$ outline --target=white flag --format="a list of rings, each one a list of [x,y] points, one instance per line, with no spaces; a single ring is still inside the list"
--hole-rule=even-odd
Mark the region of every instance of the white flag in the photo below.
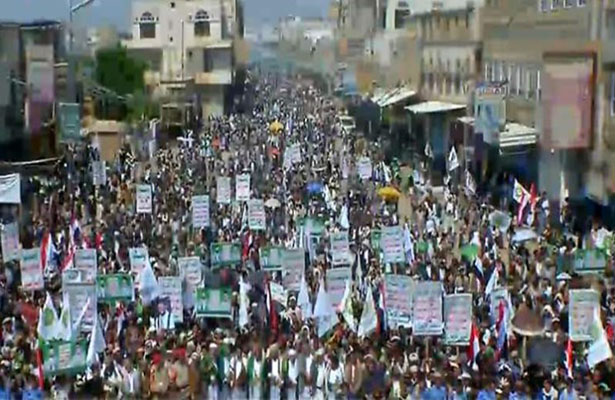
[[[340,222],[339,222],[341,227],[346,230],[349,229],[348,210],[348,208],[346,204],[344,204],[341,209],[340,214]]]
[[[530,195],[528,191],[515,179],[514,183],[513,192],[513,198],[518,204],[524,203],[524,199],[529,198]]]
[[[344,320],[348,326],[351,331],[356,332],[356,322],[354,316],[354,312],[352,302],[352,296],[351,281],[347,279],[345,290],[341,301],[339,305],[339,311],[342,315]]]
[[[70,302],[67,301],[63,306],[56,330],[56,334],[58,339],[66,341],[71,341],[73,336],[73,332],[71,324],[71,319]]]
[[[366,337],[377,329],[378,322],[377,315],[375,307],[371,285],[368,285],[364,303],[364,307],[362,313],[361,318],[358,329],[358,333],[359,337]]]
[[[86,314],[90,304],[90,299],[89,296],[77,319],[75,323],[72,327],[73,332],[79,332],[80,326]]]
[[[94,320],[94,326],[90,335],[90,340],[87,353],[86,359],[86,363],[88,367],[90,367],[99,361],[98,354],[104,352],[106,345],[103,333],[101,324],[98,315]]]
[[[594,316],[591,331],[592,341],[589,347],[587,355],[587,361],[590,368],[594,368],[594,366],[605,360],[612,358],[613,356],[609,343],[602,324],[600,312],[600,307],[594,307]]]
[[[316,318],[318,326],[318,334],[320,338],[336,325],[337,316],[324,286],[324,281],[321,280],[316,302],[314,309],[314,317]]]
[[[304,275],[301,280],[300,289],[297,298],[297,304],[301,310],[302,319],[304,320],[312,317],[312,308],[311,303],[309,297],[308,289],[306,280]]]
[[[145,266],[138,276],[138,285],[139,293],[144,305],[148,305],[155,299],[159,296],[160,290],[149,260],[147,260]]]
[[[448,161],[449,171],[453,171],[458,168],[460,166],[456,151],[454,146],[453,145],[450,152],[448,157]]]
[[[57,335],[58,319],[57,312],[53,303],[51,296],[47,292],[46,300],[43,307],[39,312],[39,319],[37,328],[38,336],[44,340],[48,340],[55,339]]]
[[[476,183],[473,177],[470,172],[466,169],[466,188],[469,193],[474,194],[476,193]]]
[[[426,143],[424,151],[426,157],[433,159],[433,153],[431,147],[429,143]]]
[[[250,285],[244,281],[242,276],[239,283],[239,328],[246,326],[249,322],[248,315],[248,304],[249,300],[248,297],[248,293],[250,289]]]

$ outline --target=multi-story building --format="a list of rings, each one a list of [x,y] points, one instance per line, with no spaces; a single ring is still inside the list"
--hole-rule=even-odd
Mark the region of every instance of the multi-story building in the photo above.
[[[237,65],[234,51],[235,43],[243,37],[243,9],[239,0],[151,0],[149,1],[134,1],[132,8],[132,39],[124,42],[131,54],[137,56],[146,61],[149,67],[144,78],[151,95],[167,100],[167,104],[163,106],[163,110],[177,107],[181,113],[188,104],[198,103],[203,116],[219,115],[225,112],[231,102],[231,90],[236,78]]]

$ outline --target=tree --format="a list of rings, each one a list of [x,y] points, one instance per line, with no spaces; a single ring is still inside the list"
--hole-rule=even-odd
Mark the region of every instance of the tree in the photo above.
[[[96,70],[95,77],[97,82],[102,86],[113,91],[119,95],[126,95],[144,91],[144,73],[147,67],[145,63],[129,56],[125,48],[121,47],[99,50],[96,54]]]

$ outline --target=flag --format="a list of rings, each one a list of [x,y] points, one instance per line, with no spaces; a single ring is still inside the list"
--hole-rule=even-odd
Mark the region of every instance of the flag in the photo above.
[[[276,311],[275,306],[271,293],[269,280],[267,280],[266,297],[266,303],[269,314],[269,325],[274,337],[277,337],[278,327],[278,316]]]
[[[349,229],[348,210],[347,204],[343,204],[340,213],[340,219],[339,223],[342,228],[346,230]]]
[[[468,193],[472,194],[472,195],[476,194],[476,183],[471,173],[467,170],[466,169],[465,176],[465,185]]]
[[[74,261],[75,249],[72,244],[69,246],[68,252],[64,259],[62,261],[60,268],[60,272],[61,272],[68,269],[72,269],[74,266]]]
[[[407,262],[411,264],[414,262],[414,246],[413,242],[408,225],[409,224],[404,224],[404,229],[403,233],[404,237],[404,241],[403,244]]]
[[[48,341],[56,338],[57,334],[58,320],[57,312],[53,303],[51,296],[47,293],[45,302],[43,308],[39,312],[39,317],[37,329],[38,336],[42,339]]]
[[[301,310],[302,320],[306,321],[305,320],[312,317],[312,308],[311,304],[306,280],[305,281],[305,276],[302,276],[301,284],[300,285],[300,289],[297,298],[297,304]]]
[[[46,232],[43,237],[41,245],[41,260],[43,271],[50,266],[54,255],[56,252],[55,246],[53,242],[53,239],[50,232]]]
[[[78,335],[80,328],[80,326],[90,305],[90,299],[89,296],[77,319],[75,323],[72,327],[73,332]]]
[[[81,232],[79,221],[75,218],[74,214],[71,218],[71,220],[69,228],[70,237],[69,238],[69,242],[71,246],[75,246],[79,239]]]
[[[426,143],[424,151],[425,156],[428,158],[433,159],[433,153],[431,147],[429,143]]]
[[[367,285],[367,292],[365,297],[364,306],[358,328],[358,333],[359,337],[365,337],[377,330],[378,324],[378,319],[374,302],[373,293],[371,287],[371,285]]]
[[[352,296],[351,281],[347,279],[345,290],[341,301],[338,307],[338,312],[341,313],[344,320],[348,326],[351,331],[356,332],[356,322],[354,316],[354,311],[352,303]]]
[[[467,357],[470,364],[474,367],[476,364],[477,357],[480,351],[479,333],[476,326],[473,322],[472,325],[470,339],[470,344],[467,350]]]
[[[590,368],[592,368],[603,361],[610,359],[613,355],[604,329],[602,324],[600,312],[600,307],[594,307],[594,316],[592,326],[590,329],[590,334],[592,338],[587,355],[587,362]]]
[[[485,296],[489,296],[493,290],[494,290],[498,283],[499,277],[499,271],[497,266],[494,266],[494,268],[488,281],[485,287]]]
[[[248,311],[248,301],[249,303],[248,294],[250,288],[249,284],[244,281],[242,276],[239,283],[239,327],[241,328],[249,324]]]
[[[158,284],[150,263],[149,260],[146,260],[146,264],[142,271],[139,274],[137,278],[139,294],[141,298],[144,305],[149,305],[152,301],[158,297],[160,292]]]
[[[533,226],[535,218],[535,214],[536,206],[538,198],[535,185],[533,182],[530,187],[530,195],[529,202],[530,208],[526,222],[528,226]]]
[[[507,335],[507,322],[508,318],[507,313],[507,309],[504,300],[501,300],[499,306],[499,313],[498,320],[496,324],[498,334],[497,349],[497,359],[501,358],[505,353],[506,349]]]
[[[448,166],[449,171],[453,171],[458,168],[460,166],[456,151],[454,146],[453,145],[449,154],[448,159]]]
[[[90,335],[90,341],[88,347],[86,359],[86,363],[88,367],[90,367],[99,361],[98,354],[105,350],[106,345],[102,329],[102,325],[100,321],[98,315],[94,320],[94,326]]]
[[[117,320],[116,331],[116,338],[118,338],[119,340],[122,331],[123,325],[125,318],[125,310],[123,304],[120,302],[118,302],[116,308],[116,316]]]
[[[323,280],[320,280],[319,289],[314,309],[314,318],[316,318],[318,327],[318,336],[322,337],[335,326],[336,322],[337,316],[329,298],[328,294],[325,288]]]
[[[572,342],[569,337],[567,344],[565,352],[565,358],[564,363],[566,371],[566,375],[570,378],[573,378],[573,359]]]
[[[103,244],[103,236],[101,232],[97,232],[95,238],[95,248],[100,251],[102,250]]]
[[[56,330],[56,337],[61,340],[68,341],[72,341],[73,334],[70,307],[70,302],[67,301],[63,306]]]
[[[521,185],[517,179],[515,179],[513,189],[513,198],[517,203],[521,204],[524,197],[529,197],[529,194],[525,188]]]
[[[377,314],[379,321],[377,328],[378,328],[377,332],[380,333],[381,326],[383,330],[387,330],[386,308],[385,293],[385,289],[384,282],[381,282],[379,286],[379,299],[378,306],[380,310]],[[379,320],[382,318],[382,321]]]

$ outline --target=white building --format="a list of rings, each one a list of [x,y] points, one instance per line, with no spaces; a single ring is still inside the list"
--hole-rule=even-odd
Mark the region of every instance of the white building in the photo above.
[[[148,63],[149,69],[146,73],[145,82],[152,95],[164,98],[179,108],[183,108],[192,100],[200,104],[203,116],[223,114],[231,86],[234,82],[236,67],[234,53],[234,41],[241,38],[243,34],[243,10],[238,0],[135,0],[132,7],[132,40],[124,42],[132,55],[138,56]]]

